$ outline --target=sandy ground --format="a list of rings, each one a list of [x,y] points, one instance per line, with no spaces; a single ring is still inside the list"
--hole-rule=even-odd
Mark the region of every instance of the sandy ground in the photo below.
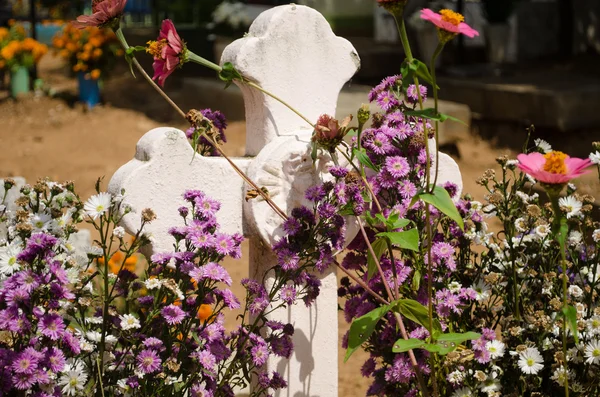
[[[50,98],[46,96],[25,98],[18,101],[7,99],[0,100],[0,177],[13,176],[22,176],[31,182],[46,176],[59,181],[74,180],[81,196],[85,199],[94,193],[94,185],[97,178],[105,176],[104,187],[116,170],[133,157],[136,143],[143,134],[153,128],[164,125],[182,128],[186,126],[141,79],[134,80],[126,73],[120,73],[106,83],[105,92],[106,104],[88,111],[73,103],[77,88],[74,80],[67,79],[56,60],[49,59],[42,62],[40,73],[48,85],[61,92],[58,98]],[[457,159],[463,173],[466,191],[481,199],[484,191],[473,182],[488,168],[496,166],[495,159],[500,154],[511,154],[510,149],[498,148],[474,134],[468,139],[458,142],[457,147],[461,157]],[[360,374],[359,369],[367,355],[357,352],[347,363],[343,363],[343,351],[340,352],[339,396],[364,396],[368,383]],[[245,126],[243,122],[233,122],[227,131],[228,143],[224,150],[231,155],[242,155],[245,138]],[[247,275],[247,262],[243,259],[238,261],[230,261],[226,264],[234,279],[239,280]],[[175,99],[191,100],[176,89],[173,93]],[[347,328],[341,315],[339,319],[341,337]],[[599,191],[598,185],[592,182],[583,189]],[[243,255],[247,258],[247,245]]]

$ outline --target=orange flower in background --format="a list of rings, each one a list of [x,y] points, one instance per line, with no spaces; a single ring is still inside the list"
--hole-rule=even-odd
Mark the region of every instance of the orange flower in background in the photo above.
[[[93,69],[90,74],[92,78],[92,79],[96,80],[100,78],[101,73],[99,69]]]
[[[108,267],[110,272],[117,275],[121,268],[133,272],[135,272],[137,261],[138,260],[136,255],[131,256],[125,260],[125,256],[123,252],[117,251],[112,254],[108,262]],[[99,265],[104,265],[104,258],[98,258],[97,261]]]
[[[207,304],[202,304],[199,308],[197,314],[198,319],[203,322],[205,322],[210,318],[213,313],[213,310],[211,305]]]
[[[0,41],[2,41],[8,37],[9,35],[9,31],[8,29],[4,27],[0,27]]]

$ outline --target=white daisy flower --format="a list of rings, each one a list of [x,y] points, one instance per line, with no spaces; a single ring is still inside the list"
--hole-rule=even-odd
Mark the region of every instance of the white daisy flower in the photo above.
[[[517,191],[515,194],[524,202],[522,203],[528,203],[530,199],[530,196],[527,194],[521,191]]]
[[[568,289],[568,293],[573,297],[575,298],[579,298],[583,295],[583,291],[579,286],[575,285],[570,285]]]
[[[451,292],[456,293],[458,293],[461,289],[462,287],[461,283],[460,283],[456,281],[452,281],[452,282],[448,284],[448,288]]]
[[[473,394],[469,388],[465,387],[464,387],[454,391],[454,392],[452,395],[452,397],[469,397],[473,396]]]
[[[585,346],[584,355],[586,358],[586,363],[591,364],[600,364],[600,340],[592,340]]]
[[[113,236],[117,237],[118,238],[123,238],[125,235],[125,230],[123,227],[119,226],[118,226],[113,229]]]
[[[524,374],[530,374],[535,375],[544,368],[543,362],[544,362],[543,358],[539,352],[537,348],[528,348],[521,352],[520,351],[518,365],[521,370]]]
[[[553,150],[550,144],[546,141],[538,138],[534,140],[534,143],[538,149],[540,149],[543,153],[547,153]]]
[[[0,249],[0,275],[8,276],[21,269],[17,260],[17,256],[21,251],[20,245],[14,242],[9,245],[1,248]]]
[[[121,320],[120,325],[123,330],[126,330],[137,329],[141,327],[139,320],[132,315],[130,314],[126,314],[122,316],[119,316]]]
[[[488,377],[480,386],[481,391],[489,396],[490,395],[501,390],[501,385],[499,380],[488,376]]]
[[[592,316],[591,318],[587,320],[586,325],[586,331],[591,335],[599,335],[600,333],[600,316]]]
[[[564,386],[565,382],[566,379],[572,377],[572,371],[565,371],[565,370],[564,366],[560,366],[554,371],[552,377],[551,375],[551,379],[555,381],[559,386]]]
[[[30,221],[35,231],[48,231],[51,227],[52,218],[49,214],[43,213],[36,213],[31,217]]]
[[[594,152],[596,153],[590,153],[589,158],[592,162],[593,163],[597,165],[600,165],[600,152],[598,151]]]
[[[110,208],[112,197],[110,193],[103,192],[89,198],[86,202],[84,206],[84,210],[88,216],[94,220],[106,212]]]
[[[464,379],[464,373],[458,370],[456,370],[447,375],[447,381],[454,385],[461,384]]]
[[[527,223],[525,219],[521,217],[515,220],[515,227],[517,231],[522,233],[523,232],[527,231],[530,229],[527,227]]]
[[[80,342],[80,349],[83,351],[87,352],[91,352],[95,350],[95,344],[91,343],[88,341],[84,339],[81,339]]]
[[[162,286],[162,281],[156,278],[149,278],[144,282],[146,289],[150,290],[154,289],[159,288]]]
[[[70,363],[66,363],[63,373],[58,382],[59,386],[62,386],[62,392],[64,395],[71,396],[82,394],[88,378],[84,365],[79,361]]]
[[[583,203],[572,196],[566,196],[568,197],[563,197],[559,199],[559,205],[562,210],[566,212],[567,219],[571,219],[569,218],[580,215]]]
[[[494,341],[488,341],[485,346],[490,355],[490,358],[493,360],[499,358],[503,356],[505,352],[505,345],[503,342],[496,340],[492,340]]]
[[[582,233],[576,230],[572,230],[569,234],[568,237],[568,241],[569,245],[574,246],[578,246],[582,241],[583,237]]]
[[[590,268],[587,275],[590,282],[591,283],[596,283],[600,278],[600,264],[598,264],[595,266],[595,270],[592,266],[591,270]]]
[[[538,225],[535,229],[535,234],[541,239],[545,238],[550,232],[550,228],[549,225],[547,225],[541,224],[543,225]]]
[[[600,242],[600,229],[595,229],[592,233],[592,237],[595,243],[596,242]]]
[[[472,285],[471,288],[477,292],[476,301],[481,302],[487,300],[491,295],[491,290],[490,286],[486,284],[483,280],[479,280],[477,284]]]

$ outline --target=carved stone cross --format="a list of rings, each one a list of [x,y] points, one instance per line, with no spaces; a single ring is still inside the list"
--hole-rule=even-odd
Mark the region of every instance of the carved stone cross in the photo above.
[[[157,215],[157,219],[146,227],[152,235],[152,250],[156,252],[173,250],[173,238],[166,233],[170,227],[184,224],[176,209],[185,203],[180,195],[187,189],[199,189],[223,204],[216,217],[225,232],[243,232],[250,242],[249,275],[260,278],[276,262],[269,246],[281,236],[281,220],[263,200],[244,201],[245,190],[249,188],[223,158],[196,156],[192,162],[193,151],[183,132],[172,128],[157,128],[144,135],[138,143],[135,158],[118,170],[109,184],[109,190],[116,194],[125,188],[127,201],[137,213],[128,214],[124,219],[124,226],[131,231],[139,229],[141,209],[151,207]],[[335,36],[325,18],[315,10],[304,6],[289,5],[272,8],[260,15],[252,25],[248,34],[225,49],[221,63],[231,62],[241,74],[293,106],[310,120],[317,120],[322,113],[334,115],[338,97],[343,84],[351,78],[360,66],[360,60],[354,48],[347,40]],[[246,157],[234,159],[235,164],[259,185],[267,187],[273,199],[288,215],[294,207],[305,203],[304,192],[308,187],[323,180],[330,158],[321,155],[314,166],[310,157],[310,141],[313,130],[302,118],[272,98],[251,87],[241,85],[245,101],[247,129]],[[269,314],[271,319],[292,323],[295,327],[293,356],[289,360],[273,358],[266,364],[269,371],[277,370],[285,377],[289,387],[276,395],[333,397],[338,395],[338,369],[337,282],[334,268],[322,277],[321,295],[309,309],[300,304]],[[441,156],[440,167],[449,159]]]

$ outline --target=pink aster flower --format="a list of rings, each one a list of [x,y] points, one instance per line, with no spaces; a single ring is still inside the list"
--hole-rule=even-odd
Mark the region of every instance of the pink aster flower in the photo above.
[[[172,303],[171,305],[167,306],[161,310],[161,313],[166,322],[171,325],[178,324],[182,322],[182,320],[186,317],[186,313],[182,309]]]
[[[117,25],[123,13],[127,0],[92,0],[92,15],[80,15],[73,24],[80,29],[92,26],[98,27],[107,26],[116,21]]]
[[[158,355],[154,350],[145,349],[140,352],[137,357],[137,369],[145,374],[149,374],[157,371],[160,369],[162,361]]]
[[[537,152],[528,154],[521,154],[517,156],[519,162],[518,166],[521,170],[542,183],[549,184],[566,184],[571,180],[589,172],[586,168],[590,167],[592,163],[590,159],[573,158],[559,151],[553,151],[543,154]]]
[[[153,79],[157,81],[163,87],[166,79],[174,70],[185,62],[186,54],[187,50],[185,44],[178,34],[172,21],[167,19],[162,21],[161,30],[156,41],[150,41],[146,50],[149,54],[153,55],[154,59],[153,67],[154,71]]]
[[[453,36],[447,38],[449,39],[458,34],[463,34],[471,38],[479,35],[479,33],[464,22],[464,17],[460,14],[448,9],[443,9],[438,13],[426,8],[421,10],[421,19],[423,19],[431,22],[441,30],[449,33]]]

